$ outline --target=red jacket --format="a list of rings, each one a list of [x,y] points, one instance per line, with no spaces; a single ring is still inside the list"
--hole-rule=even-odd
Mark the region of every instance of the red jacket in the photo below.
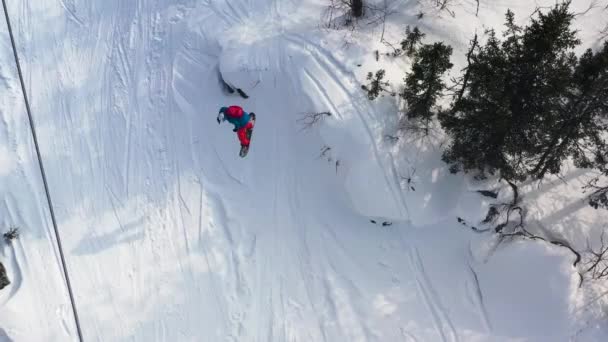
[[[246,125],[237,130],[237,134],[240,142],[242,146],[249,146],[251,137],[251,135],[254,125],[252,121],[250,120]]]

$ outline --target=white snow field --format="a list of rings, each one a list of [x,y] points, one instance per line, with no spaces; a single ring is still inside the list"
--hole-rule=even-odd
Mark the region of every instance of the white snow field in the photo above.
[[[607,283],[588,283],[581,287],[570,251],[541,241],[518,240],[498,245],[491,234],[477,234],[457,223],[457,216],[477,223],[483,217],[490,201],[472,190],[501,188],[508,199],[508,187],[492,181],[478,182],[465,175],[451,175],[440,159],[443,137],[422,144],[405,136],[395,144],[382,137],[394,133],[397,108],[391,97],[370,103],[360,88],[367,72],[386,67],[394,81],[401,80],[410,63],[407,59],[375,58],[373,50],[392,51],[380,41],[383,25],[361,23],[356,31],[323,29],[326,0],[7,0],[41,148],[84,341],[390,341],[608,341]],[[2,243],[0,257],[13,283],[0,292],[0,341],[74,341],[78,339],[4,18],[0,32],[0,230],[21,226],[21,237],[10,245]],[[417,25],[427,34],[426,41],[442,40],[454,47],[454,73],[462,67],[468,40],[485,27],[501,28],[506,8],[511,8],[523,24],[537,6],[552,5],[554,1],[481,1],[478,17],[474,0],[454,0],[454,15],[434,9],[430,0],[389,1],[384,39],[396,43],[406,24]],[[587,238],[594,242],[608,221],[608,212],[587,207],[580,188],[591,172],[571,169],[559,178],[522,187],[530,224],[583,248]],[[219,108],[233,103],[258,114],[249,156],[240,159],[238,142],[229,124],[214,121]],[[608,21],[603,0],[587,12],[590,1],[574,0],[583,47],[597,46],[600,30]],[[309,129],[301,129],[302,113],[324,111],[333,113]],[[220,76],[246,91],[249,100],[223,92]],[[412,176],[417,191],[409,190],[402,178]]]

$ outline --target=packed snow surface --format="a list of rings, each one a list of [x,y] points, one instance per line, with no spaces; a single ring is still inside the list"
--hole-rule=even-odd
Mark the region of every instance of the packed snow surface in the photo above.
[[[454,73],[462,67],[468,40],[486,27],[501,28],[504,12],[510,7],[523,24],[537,6],[551,5],[554,1],[480,1],[478,16],[474,0],[455,0],[451,12],[437,10],[431,1],[377,1],[377,6],[388,6],[386,22],[362,23],[354,30],[325,28],[327,0],[7,0],[66,258],[85,341],[557,341],[608,341],[602,291],[580,286],[570,251],[539,241],[518,241],[499,245],[491,234],[477,234],[459,224],[456,217],[478,222],[490,201],[473,190],[501,188],[507,198],[509,188],[492,182],[479,183],[464,175],[451,175],[440,159],[442,137],[422,143],[402,137],[397,144],[384,138],[394,132],[397,107],[392,99],[370,102],[360,88],[366,73],[384,67],[396,82],[402,79],[409,60],[384,57],[377,61],[373,50],[392,51],[380,39],[397,43],[406,24],[417,25],[427,34],[426,41],[442,40],[454,47]],[[0,247],[0,259],[13,283],[0,292],[0,341],[74,341],[77,335],[7,30],[0,30],[0,230],[19,225],[22,237]],[[579,190],[589,172],[571,169],[564,178],[526,185],[522,190],[530,202],[529,221],[582,245],[608,222],[608,214],[587,207]],[[248,157],[240,159],[238,141],[228,124],[217,125],[215,118],[220,107],[235,104],[258,115]],[[584,13],[591,1],[580,0],[572,7],[581,13],[575,21],[585,47],[598,46],[598,32],[608,20],[601,1]],[[302,125],[305,114],[326,111],[332,112],[308,130]],[[248,99],[224,92],[220,78],[246,91]]]

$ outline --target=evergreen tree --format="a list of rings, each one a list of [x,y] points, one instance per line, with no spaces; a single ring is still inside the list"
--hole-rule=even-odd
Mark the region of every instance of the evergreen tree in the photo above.
[[[502,177],[513,180],[524,179],[531,175],[541,178],[548,172],[557,174],[564,159],[575,154],[578,142],[582,137],[593,140],[599,126],[594,124],[597,114],[584,105],[598,92],[581,91],[596,81],[583,76],[581,67],[590,56],[583,57],[579,66],[572,50],[579,42],[570,26],[574,16],[568,9],[569,2],[554,6],[548,13],[539,13],[537,18],[533,18],[530,25],[524,28],[515,25],[513,12],[508,11],[506,17],[506,28],[504,41],[500,41],[493,30],[488,32],[489,36],[487,42],[472,53],[467,71],[468,81],[463,96],[455,101],[452,112],[442,114],[440,118],[442,125],[454,140],[444,154],[444,160],[452,165],[451,171],[481,170],[482,174],[499,172]]]
[[[417,26],[412,30],[409,25],[406,28],[406,38],[400,42],[401,50],[406,53],[406,55],[410,57],[414,55],[416,51],[417,47],[421,42],[425,35],[425,34],[420,31]]]
[[[462,170],[466,171],[478,169],[493,174],[497,169],[507,173],[509,164],[502,150],[505,137],[510,127],[510,114],[508,108],[508,99],[502,96],[507,78],[506,71],[508,65],[507,58],[494,31],[489,30],[487,43],[471,56],[471,63],[468,68],[469,80],[465,93],[453,106],[453,110],[449,113],[442,113],[439,117],[441,124],[454,141],[444,153],[444,160],[452,164],[451,171],[454,172]]]
[[[350,0],[350,6],[354,17],[357,18],[361,17],[363,14],[363,0]]]
[[[456,83],[453,88],[459,87],[459,89],[455,92],[453,96],[455,101],[461,101],[464,92],[467,88],[469,76],[469,67],[471,63],[471,58],[473,54],[477,51],[479,42],[477,32],[473,38],[470,42],[470,47],[466,54],[467,66],[461,71],[465,72],[459,78],[454,80]]]
[[[574,146],[578,153],[573,153],[575,163],[582,167],[591,167],[601,171],[602,175],[590,181],[587,187],[593,189],[588,201],[592,207],[608,209],[608,144],[606,135],[608,131],[608,40],[604,45],[602,50],[594,54],[589,49],[582,57],[576,75],[578,91],[588,96],[581,96],[581,102],[576,104],[586,123],[570,134],[576,135],[579,129],[589,130],[588,126],[592,127],[595,134],[581,143]],[[589,158],[589,145],[593,150],[593,159]]]
[[[601,170],[605,167],[604,155],[608,149],[606,133],[608,128],[608,42],[606,42],[601,50],[595,53],[588,49],[580,58],[572,76],[570,84],[565,93],[555,104],[555,112],[553,123],[544,127],[546,131],[542,145],[542,152],[530,174],[541,179],[546,173],[558,173],[564,159],[571,156],[577,166],[586,168],[595,167]]]
[[[361,88],[366,91],[369,100],[374,100],[383,92],[387,92],[393,96],[397,95],[393,93],[387,88],[391,86],[388,81],[383,81],[385,74],[385,69],[380,69],[374,74],[370,71],[367,76],[367,80],[369,81],[369,85],[362,85]]]
[[[427,44],[422,46],[416,55],[412,68],[411,73],[406,76],[405,81],[405,88],[400,95],[407,103],[407,118],[414,119],[423,121],[428,134],[429,123],[434,114],[434,107],[437,99],[441,94],[445,87],[441,76],[454,65],[450,61],[452,50],[451,46],[444,45],[441,41],[433,44]]]
[[[589,197],[589,203],[592,207],[596,209],[601,208],[608,209],[608,183],[600,183],[600,177],[596,177],[587,184],[585,188],[592,191]],[[606,168],[603,173],[603,177],[608,177],[608,164],[606,164]]]

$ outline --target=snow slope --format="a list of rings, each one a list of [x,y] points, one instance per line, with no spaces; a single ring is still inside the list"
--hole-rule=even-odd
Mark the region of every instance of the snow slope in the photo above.
[[[41,146],[85,341],[377,341],[599,341],[608,334],[597,308],[581,289],[568,251],[538,242],[523,241],[497,247],[491,236],[475,234],[457,224],[456,216],[479,220],[488,203],[470,190],[494,184],[478,184],[461,175],[450,175],[439,159],[439,145],[390,144],[382,138],[394,125],[394,104],[387,100],[370,103],[359,88],[366,72],[377,69],[372,50],[386,47],[378,42],[379,25],[352,33],[318,28],[325,1],[164,0],[134,1],[106,0],[8,1]],[[0,293],[0,335],[15,341],[64,341],[77,339],[44,197],[7,35],[2,32],[0,57],[2,132],[0,136],[0,187],[6,195],[1,207],[3,226],[20,225],[24,234],[15,245],[3,247],[1,257],[14,283]],[[477,19],[472,1],[461,1],[454,19],[415,1],[390,2],[393,13],[387,23],[387,39],[396,39],[405,21],[413,23],[420,8],[428,12],[423,27],[431,39],[444,39],[461,53],[475,28],[501,24],[504,10],[513,4],[521,13],[531,13],[534,6],[524,1],[482,6]],[[531,214],[537,222],[559,225],[570,220],[593,232],[608,216],[559,196],[579,192],[577,186],[555,182],[528,189],[543,194]],[[218,126],[215,120],[218,107],[234,103],[259,115],[248,158],[239,159],[237,139],[226,124]],[[328,110],[334,114],[307,131],[297,121],[307,112]],[[602,13],[592,10],[581,32],[590,43]],[[222,92],[219,76],[247,91],[248,100]],[[415,167],[417,191],[406,191],[401,178]],[[402,70],[408,62],[383,61],[388,69]],[[394,223],[385,227],[369,222],[370,218]]]
[[[2,240],[0,247],[0,260],[6,268],[11,284],[0,292],[0,341],[6,341],[9,335],[15,341],[61,340],[71,333],[73,322],[73,317],[61,271],[59,259],[45,197],[21,92],[17,77],[17,73],[11,51],[8,33],[4,28],[0,33],[0,47],[3,52],[0,56],[0,191],[2,197],[0,204],[0,231],[5,232],[11,226],[21,227],[21,238],[8,245]],[[5,27],[4,14],[1,25]]]

